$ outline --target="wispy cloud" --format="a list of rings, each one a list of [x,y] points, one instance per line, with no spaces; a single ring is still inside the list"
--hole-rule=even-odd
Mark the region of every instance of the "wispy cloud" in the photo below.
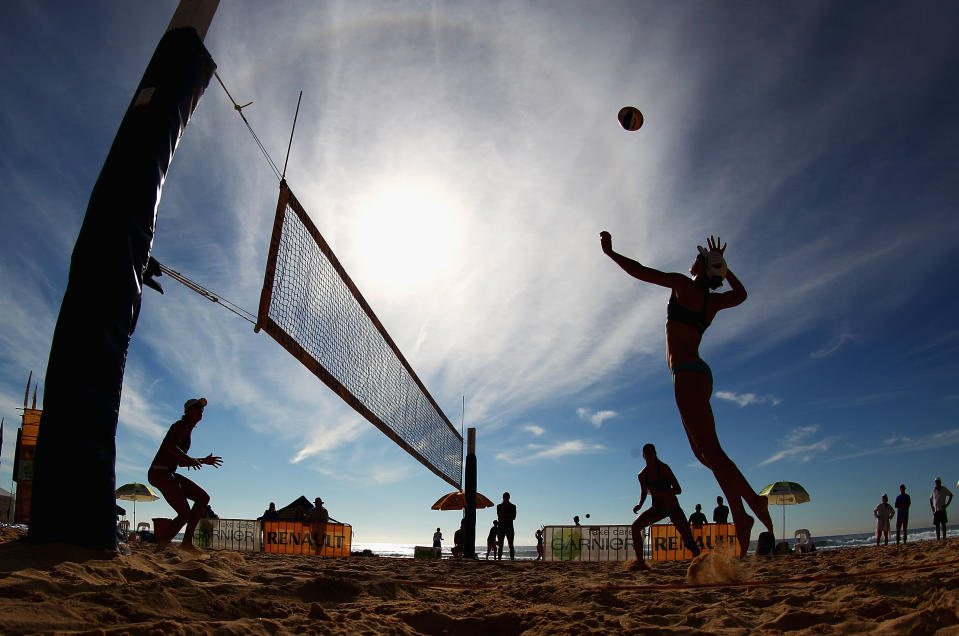
[[[817,441],[806,441],[821,429],[818,424],[791,429],[784,437],[783,443],[786,447],[758,464],[763,466],[783,460],[789,459],[803,463],[807,462],[815,457],[828,451],[838,438],[833,436]]]
[[[609,410],[603,410],[594,412],[590,409],[581,407],[577,409],[577,416],[581,419],[589,422],[597,429],[601,427],[604,421],[614,418],[618,415],[615,411]]]
[[[542,435],[545,433],[545,429],[539,426],[535,425],[528,425],[523,427],[523,430],[532,434],[537,437]]]
[[[831,462],[879,454],[900,454],[910,452],[932,450],[959,444],[959,429],[952,429],[926,435],[913,437],[905,436],[893,436],[886,439],[879,446],[861,449],[854,452],[831,458]]]
[[[843,331],[833,343],[829,344],[822,348],[809,354],[809,358],[817,359],[827,357],[835,353],[847,343],[849,342],[858,341],[859,339],[846,331]]]
[[[354,440],[368,431],[368,422],[358,417],[352,417],[332,425],[324,425],[314,420],[315,432],[295,454],[290,461],[294,464],[298,463],[309,457],[329,451]]]
[[[714,395],[716,398],[736,403],[741,407],[763,404],[769,404],[775,406],[781,403],[781,399],[771,394],[762,395],[758,395],[754,393],[738,393],[727,391],[716,391]]]
[[[496,458],[511,464],[523,464],[545,459],[554,459],[566,456],[597,453],[605,451],[606,447],[600,444],[592,443],[579,439],[556,443],[550,446],[533,444],[528,445],[525,452],[502,452],[497,454]]]

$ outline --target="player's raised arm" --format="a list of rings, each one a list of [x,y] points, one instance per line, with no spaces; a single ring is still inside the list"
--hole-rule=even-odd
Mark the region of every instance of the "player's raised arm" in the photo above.
[[[600,233],[602,251],[630,275],[642,281],[666,287],[673,288],[688,279],[680,273],[667,273],[645,266],[638,262],[614,251],[612,247],[612,240],[609,232],[605,231]]]

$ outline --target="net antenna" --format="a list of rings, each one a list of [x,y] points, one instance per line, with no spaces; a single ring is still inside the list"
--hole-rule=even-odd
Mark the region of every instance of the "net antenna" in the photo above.
[[[463,437],[450,422],[416,374],[294,195],[284,179],[280,181],[280,189],[255,331],[264,330],[359,413],[397,444],[437,475],[460,490],[462,481]]]
[[[283,169],[281,177],[281,181],[285,181],[285,177],[288,161],[293,139],[294,132],[301,100],[303,92],[300,90],[292,127],[291,128],[291,133]]]

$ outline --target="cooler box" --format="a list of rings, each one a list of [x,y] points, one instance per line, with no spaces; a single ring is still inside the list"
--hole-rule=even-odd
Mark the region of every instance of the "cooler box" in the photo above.
[[[414,546],[414,558],[419,559],[439,559],[441,556],[441,550],[438,548],[422,546]]]

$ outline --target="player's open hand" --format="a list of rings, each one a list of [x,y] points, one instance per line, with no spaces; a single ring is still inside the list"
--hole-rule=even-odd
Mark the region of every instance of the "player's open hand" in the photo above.
[[[638,514],[639,510],[641,509],[641,505],[637,505],[633,507],[633,512],[634,514]]]
[[[200,461],[204,464],[209,465],[219,468],[222,464],[222,458],[219,456],[213,456],[212,453]]]
[[[707,241],[707,244],[710,250],[719,252],[722,255],[727,246],[728,245],[724,244],[720,248],[721,241],[720,237],[716,236],[717,237],[710,236]]]

